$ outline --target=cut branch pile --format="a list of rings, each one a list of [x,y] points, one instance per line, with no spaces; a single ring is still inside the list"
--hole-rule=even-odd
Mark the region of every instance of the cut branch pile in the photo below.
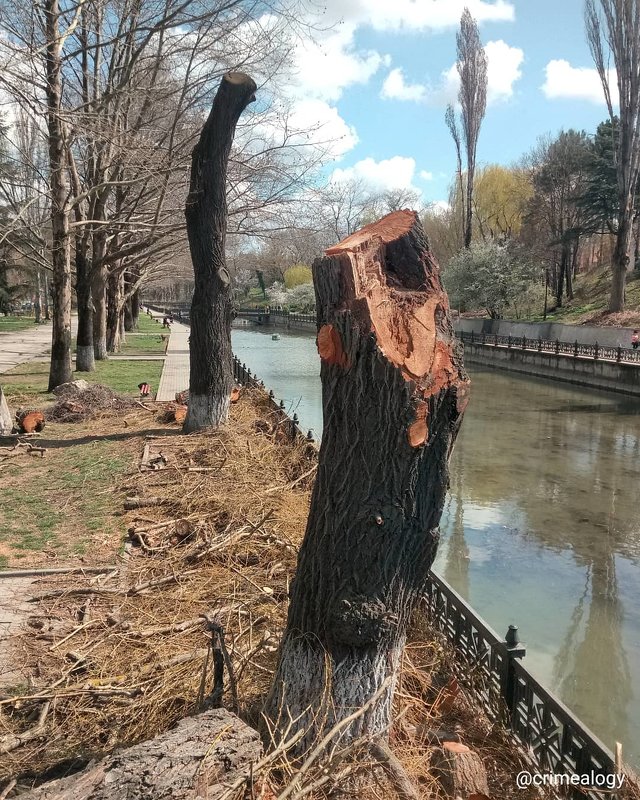
[[[138,404],[137,400],[117,394],[107,387],[100,384],[94,384],[80,390],[73,383],[63,385],[70,388],[65,391],[57,391],[58,399],[51,409],[47,410],[46,419],[53,422],[74,423],[94,419],[111,414],[115,411],[123,411],[135,408]]]

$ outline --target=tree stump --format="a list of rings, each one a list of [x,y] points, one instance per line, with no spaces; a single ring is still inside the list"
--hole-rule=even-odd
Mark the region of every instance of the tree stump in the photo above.
[[[436,750],[431,760],[431,770],[440,783],[447,797],[454,798],[458,800],[471,800],[475,797],[488,797],[489,793],[486,771],[479,755],[468,747],[458,742],[444,742],[441,749]]]
[[[324,427],[317,474],[305,536],[290,594],[291,601],[276,674],[267,709],[277,734],[283,734],[290,720],[307,731],[298,748],[302,751],[337,723],[366,706],[357,718],[345,722],[340,735],[348,740],[363,735],[384,734],[388,730],[395,680],[410,614],[420,596],[436,552],[439,522],[448,485],[448,461],[467,400],[468,382],[437,267],[416,212],[398,210],[347,238],[312,265],[317,299],[318,349],[321,357]]]
[[[44,415],[41,411],[33,410],[22,411],[17,413],[16,418],[20,432],[30,434],[36,432],[41,432],[45,426],[45,419]]]
[[[0,387],[0,435],[10,435],[13,429],[13,419],[1,386]]]
[[[218,797],[224,787],[249,769],[261,757],[261,745],[258,734],[234,715],[223,709],[216,709],[191,718],[181,720],[175,728],[148,741],[110,755],[72,776],[44,784],[31,792],[20,796],[25,800],[128,800],[133,797],[148,800],[176,800],[191,797]]]

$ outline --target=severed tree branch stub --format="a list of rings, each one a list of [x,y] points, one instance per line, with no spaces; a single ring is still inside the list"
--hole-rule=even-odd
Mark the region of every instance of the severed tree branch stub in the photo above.
[[[233,385],[231,337],[232,305],[232,286],[225,259],[225,243],[228,214],[226,191],[227,166],[237,123],[242,112],[255,99],[256,83],[247,75],[240,72],[231,72],[224,75],[198,142],[193,151],[190,184],[185,213],[190,251],[194,269],[195,285],[190,314],[190,366],[189,403],[183,430],[189,432],[220,425],[228,416],[231,390]]]
[[[374,696],[388,680],[388,689],[340,734],[345,740],[388,732],[395,681],[409,617],[418,600],[436,552],[439,522],[448,485],[448,461],[467,401],[469,383],[451,323],[447,296],[442,286],[438,268],[416,213],[408,210],[391,213],[327,250],[312,266],[317,300],[318,349],[321,357],[324,426],[318,469],[305,536],[290,594],[289,616],[267,711],[281,733],[293,718],[308,731],[300,744],[302,750]]]

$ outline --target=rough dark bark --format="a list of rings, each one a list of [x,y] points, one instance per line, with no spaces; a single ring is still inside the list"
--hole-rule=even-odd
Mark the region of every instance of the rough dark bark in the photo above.
[[[190,315],[190,364],[189,405],[183,430],[192,431],[218,426],[228,418],[230,393],[233,385],[231,339],[232,303],[232,287],[225,260],[225,240],[228,214],[226,196],[226,180],[228,160],[237,122],[242,112],[255,98],[256,84],[246,73],[226,73],[223,78],[199,141],[192,154],[191,181],[185,211],[190,251],[194,269],[195,285]]]
[[[64,124],[62,120],[62,60],[61,55],[62,39],[59,29],[61,12],[58,0],[45,0],[44,7],[47,46],[46,67],[47,78],[46,86],[51,218],[52,296],[53,304],[52,343],[48,391],[72,379],[71,346],[71,283],[68,184],[66,176],[65,139]]]
[[[106,296],[107,274],[106,266],[102,265],[92,268],[92,294],[94,311],[93,320],[93,334],[94,354],[96,360],[103,360],[108,358],[107,343],[107,309]],[[95,234],[93,249],[95,263],[97,254],[99,259],[104,253],[101,242],[97,242]]]
[[[248,772],[251,764],[260,758],[261,746],[257,732],[250,728],[234,715],[223,709],[216,709],[191,718],[181,720],[174,729],[153,739],[107,757],[72,776],[51,782],[21,796],[25,800],[128,800],[133,797],[148,800],[175,800],[179,798],[218,797],[224,786],[241,774]]]
[[[301,548],[277,670],[267,710],[280,733],[292,718],[308,731],[300,743],[302,749],[384,689],[376,701],[341,733],[348,738],[385,732],[389,724],[396,672],[405,641],[406,626],[436,553],[439,522],[448,485],[448,461],[467,400],[468,384],[437,267],[416,213],[400,210],[365,228],[329,250],[313,266],[317,303],[318,348],[321,358],[324,427],[318,469],[304,541]]]
[[[89,372],[95,370],[95,362],[93,342],[93,304],[91,292],[91,274],[90,267],[86,254],[86,237],[76,237],[76,290],[78,317],[76,360],[76,371],[85,371]]]

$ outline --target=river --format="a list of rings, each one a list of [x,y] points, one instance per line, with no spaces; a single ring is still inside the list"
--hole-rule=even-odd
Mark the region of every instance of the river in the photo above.
[[[640,403],[635,399],[470,365],[472,395],[451,461],[451,486],[441,524],[442,539],[434,567],[496,631],[504,633],[510,623],[516,624],[527,647],[526,664],[541,682],[559,696],[610,749],[621,740],[625,761],[640,767],[640,513]],[[302,427],[320,435],[322,427],[319,363],[313,335],[279,332],[280,340],[255,327],[240,327],[233,330],[234,351],[285,403],[288,411],[298,413]]]

